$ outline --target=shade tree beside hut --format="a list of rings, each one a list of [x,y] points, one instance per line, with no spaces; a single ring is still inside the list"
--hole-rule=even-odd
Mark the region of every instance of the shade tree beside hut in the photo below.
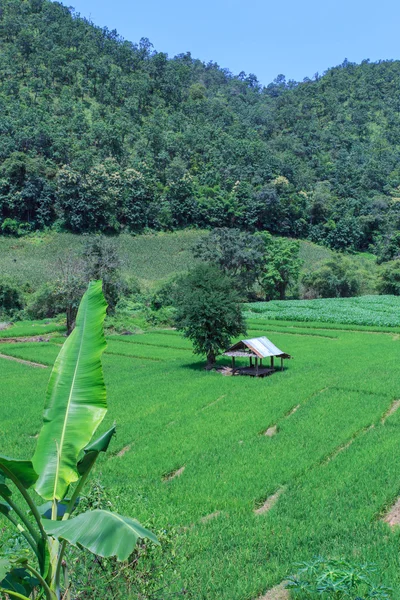
[[[175,320],[176,328],[192,341],[195,354],[205,355],[207,359],[207,368],[212,368],[218,355],[230,345],[231,339],[245,333],[246,329],[241,307],[241,299],[239,293],[235,290],[232,278],[222,272],[218,267],[208,264],[201,264],[196,267],[185,277],[181,279],[178,292],[175,299],[175,305],[177,310]]]

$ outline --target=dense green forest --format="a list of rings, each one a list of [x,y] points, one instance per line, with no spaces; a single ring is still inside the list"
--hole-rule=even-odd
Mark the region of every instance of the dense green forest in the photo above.
[[[206,64],[187,53],[172,58],[155,50],[145,37],[137,45],[121,39],[115,31],[99,28],[61,4],[44,0],[0,0],[0,226],[3,234],[18,234],[50,226],[72,232],[99,231],[109,233],[122,231],[169,230],[185,227],[231,227],[309,239],[339,250],[374,250],[384,261],[399,255],[400,195],[400,61],[345,63],[298,84],[281,76],[264,88],[253,74],[233,74],[212,62]]]

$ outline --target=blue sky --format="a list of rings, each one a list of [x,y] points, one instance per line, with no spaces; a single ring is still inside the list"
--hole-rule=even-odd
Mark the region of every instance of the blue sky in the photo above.
[[[381,0],[377,2],[354,0],[246,0],[203,0],[200,4],[184,0],[147,0],[139,2],[130,0],[115,0],[108,2],[101,0],[70,0],[72,5],[81,15],[91,19],[95,24],[117,30],[126,39],[137,43],[141,37],[148,37],[156,50],[166,52],[171,56],[184,52],[191,51],[193,57],[206,61],[212,60],[236,74],[240,72],[255,73],[261,83],[267,84],[282,72],[289,79],[301,80],[343,62],[345,58],[356,63],[366,58],[375,61],[379,59],[400,58],[400,37],[398,31],[400,16],[400,0]]]

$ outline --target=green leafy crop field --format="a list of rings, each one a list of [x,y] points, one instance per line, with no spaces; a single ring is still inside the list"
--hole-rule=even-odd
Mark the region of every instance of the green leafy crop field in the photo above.
[[[257,319],[266,320],[288,320],[306,322],[317,322],[347,324],[382,327],[400,327],[400,297],[394,296],[361,296],[352,298],[336,298],[316,300],[301,300],[261,302],[251,303],[245,306],[247,318],[253,320]]]
[[[399,460],[400,410],[387,413],[400,396],[400,339],[396,330],[382,329],[351,331],[340,325],[253,320],[249,321],[249,336],[266,335],[279,347],[293,356],[286,369],[268,378],[225,377],[215,372],[205,372],[202,361],[193,355],[189,342],[172,330],[129,336],[110,336],[104,362],[109,408],[102,430],[117,422],[117,437],[113,440],[110,454],[100,460],[94,477],[107,489],[114,509],[171,534],[173,543],[152,552],[150,569],[163,574],[149,598],[171,598],[185,590],[187,597],[196,600],[254,600],[296,570],[295,563],[320,555],[376,564],[376,579],[393,588],[393,598],[400,597],[399,545],[400,528],[392,530],[381,518],[400,494],[400,465]],[[0,452],[11,456],[30,457],[40,425],[45,390],[50,370],[0,358],[2,401],[0,405]],[[0,353],[50,366],[59,351],[60,336],[45,343],[0,343]],[[265,501],[279,491],[279,497],[270,510],[255,514]],[[168,480],[165,476],[179,470],[181,476]],[[273,437],[264,435],[267,429],[277,427]],[[133,586],[130,598],[137,598],[138,591]]]

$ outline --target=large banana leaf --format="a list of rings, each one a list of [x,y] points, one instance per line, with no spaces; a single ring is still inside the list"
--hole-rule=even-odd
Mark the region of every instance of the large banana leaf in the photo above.
[[[87,444],[107,411],[106,395],[101,362],[101,356],[106,346],[103,330],[103,325],[106,309],[106,304],[102,291],[102,281],[92,281],[81,301],[74,330],[64,344],[55,362],[47,388],[43,426],[39,436],[35,453],[32,460],[35,469],[39,476],[35,489],[45,499],[63,499],[70,484],[79,478],[76,465],[79,453]]]
[[[97,555],[104,557],[116,556],[118,560],[122,561],[127,559],[134,549],[138,538],[147,538],[158,544],[156,536],[141,525],[135,520],[104,510],[97,509],[82,514],[74,518],[64,521],[43,520],[44,528],[48,534],[60,540],[65,540],[73,545],[85,548]]]

